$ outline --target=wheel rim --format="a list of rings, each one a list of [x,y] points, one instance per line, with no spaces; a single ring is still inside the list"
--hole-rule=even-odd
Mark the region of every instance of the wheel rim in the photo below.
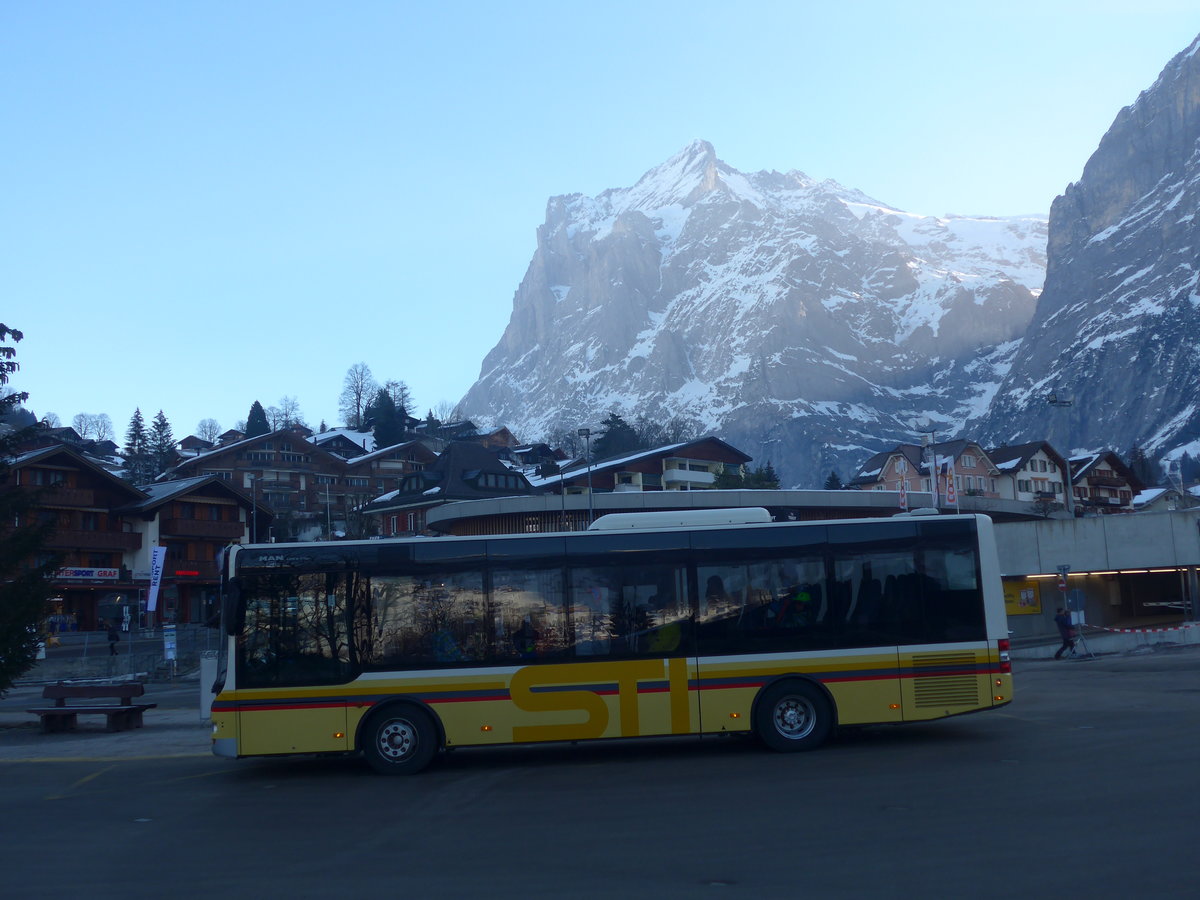
[[[401,762],[412,756],[416,751],[419,741],[417,729],[408,719],[392,719],[385,723],[378,731],[376,745],[381,757],[390,762]]]
[[[812,732],[816,724],[816,711],[813,703],[804,697],[796,696],[787,696],[776,703],[772,713],[772,719],[778,733],[787,739],[798,740],[805,738]]]

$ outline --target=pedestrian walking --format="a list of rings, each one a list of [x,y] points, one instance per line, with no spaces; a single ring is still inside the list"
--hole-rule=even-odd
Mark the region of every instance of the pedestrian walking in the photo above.
[[[120,632],[115,622],[109,622],[107,629],[107,638],[109,643],[110,655],[114,656],[119,655],[117,648],[117,644],[120,640]]]
[[[1064,652],[1069,651],[1074,652],[1076,632],[1068,614],[1060,606],[1057,610],[1054,620],[1059,630],[1063,643],[1055,654],[1055,659],[1061,659]]]

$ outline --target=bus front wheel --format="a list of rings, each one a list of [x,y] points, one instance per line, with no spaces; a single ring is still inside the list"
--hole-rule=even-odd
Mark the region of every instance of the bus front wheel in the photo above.
[[[817,686],[802,680],[790,680],[776,683],[765,689],[758,699],[754,720],[755,730],[762,741],[771,749],[783,752],[815,749],[827,739],[833,728],[834,720],[833,708],[827,697]]]
[[[364,727],[362,750],[367,761],[377,773],[401,775],[414,774],[425,768],[432,760],[438,748],[437,730],[429,714],[414,706],[394,706],[374,714]]]

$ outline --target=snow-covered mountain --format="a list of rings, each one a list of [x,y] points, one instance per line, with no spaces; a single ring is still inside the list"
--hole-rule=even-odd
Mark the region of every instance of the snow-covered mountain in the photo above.
[[[629,419],[685,419],[776,465],[787,485],[817,486],[835,466],[844,474],[883,442],[912,439],[914,422],[947,432],[986,409],[1029,323],[1044,278],[1047,225],[1045,217],[929,217],[904,212],[832,181],[816,181],[797,171],[741,173],[718,159],[711,144],[698,140],[627,188],[550,199],[533,260],[515,296],[511,321],[458,410],[471,419],[504,423],[528,440],[599,421],[613,408]]]
[[[1051,207],[1047,279],[1030,329],[986,416],[971,425],[983,438],[1049,439],[1064,450],[1127,449],[1137,444],[1152,456],[1200,447],[1200,148],[1200,36],[1168,64],[1153,86],[1120,111],[1081,175]],[[1071,407],[1049,407],[1045,398],[1052,390],[1074,401]]]

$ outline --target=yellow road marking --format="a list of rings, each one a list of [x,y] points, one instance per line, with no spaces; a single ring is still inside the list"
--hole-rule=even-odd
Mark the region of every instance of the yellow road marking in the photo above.
[[[97,771],[80,779],[68,787],[65,792],[48,796],[46,800],[54,800],[63,799],[79,787],[107,772],[112,770],[115,766],[109,766],[108,768]]]

